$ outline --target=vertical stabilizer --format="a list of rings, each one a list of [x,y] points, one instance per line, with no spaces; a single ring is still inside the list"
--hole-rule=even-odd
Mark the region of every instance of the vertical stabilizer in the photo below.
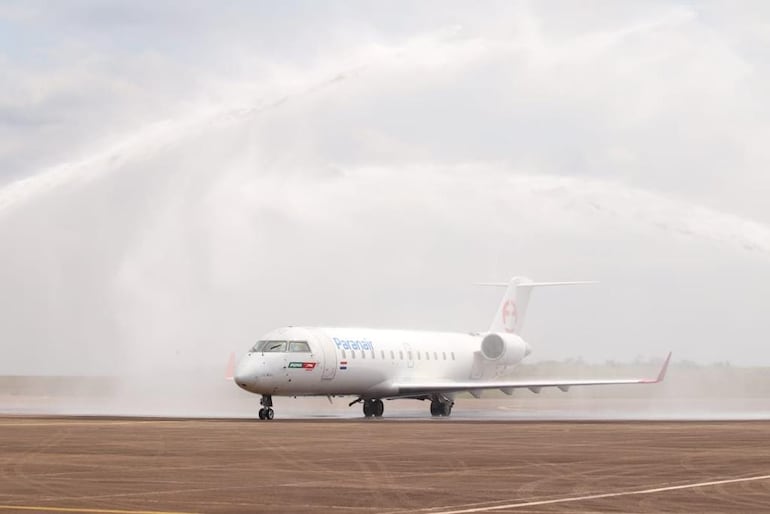
[[[510,281],[493,320],[490,327],[489,331],[499,333],[504,332],[520,334],[530,297],[531,287],[525,287],[533,281],[524,277],[514,277]]]
[[[507,283],[487,283],[479,285],[502,287],[507,288],[490,327],[489,331],[499,333],[504,332],[520,334],[527,310],[531,292],[534,287],[595,284],[597,282],[585,281],[559,282],[535,282],[525,277],[514,277]]]

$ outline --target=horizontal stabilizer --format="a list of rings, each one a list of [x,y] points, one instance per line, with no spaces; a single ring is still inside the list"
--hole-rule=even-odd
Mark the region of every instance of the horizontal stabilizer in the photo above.
[[[598,281],[567,281],[563,282],[530,282],[517,284],[518,287],[542,287],[553,286],[576,285],[589,285],[598,284]],[[504,282],[484,282],[482,283],[475,283],[474,285],[486,287],[508,287],[510,283]]]

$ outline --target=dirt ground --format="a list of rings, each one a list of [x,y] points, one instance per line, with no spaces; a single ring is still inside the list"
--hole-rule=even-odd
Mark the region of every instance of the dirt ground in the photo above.
[[[292,512],[421,512],[426,513],[477,512],[770,512],[770,422],[522,422],[434,420],[324,420],[314,421],[178,420],[111,418],[56,418],[0,417],[0,512],[89,512],[93,513]]]

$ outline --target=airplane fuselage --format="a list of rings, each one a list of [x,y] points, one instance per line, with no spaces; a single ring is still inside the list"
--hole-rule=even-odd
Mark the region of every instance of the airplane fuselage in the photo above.
[[[235,382],[244,390],[263,395],[292,396],[332,396],[355,395],[364,398],[394,397],[399,394],[393,385],[428,380],[450,381],[489,380],[507,376],[529,351],[529,345],[513,334],[507,336],[520,340],[525,351],[507,360],[489,360],[481,353],[481,342],[486,334],[342,328],[287,327],[272,331],[261,338],[259,342],[274,342],[273,347],[258,348],[259,343],[238,362],[235,375]]]

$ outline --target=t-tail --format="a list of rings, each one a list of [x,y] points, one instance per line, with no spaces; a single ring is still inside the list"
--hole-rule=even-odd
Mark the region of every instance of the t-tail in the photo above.
[[[489,331],[497,333],[503,332],[520,334],[523,326],[532,289],[536,287],[595,284],[597,282],[589,281],[549,282],[535,282],[525,277],[514,277],[507,283],[482,283],[478,285],[498,287],[507,287],[506,291],[490,327]]]

